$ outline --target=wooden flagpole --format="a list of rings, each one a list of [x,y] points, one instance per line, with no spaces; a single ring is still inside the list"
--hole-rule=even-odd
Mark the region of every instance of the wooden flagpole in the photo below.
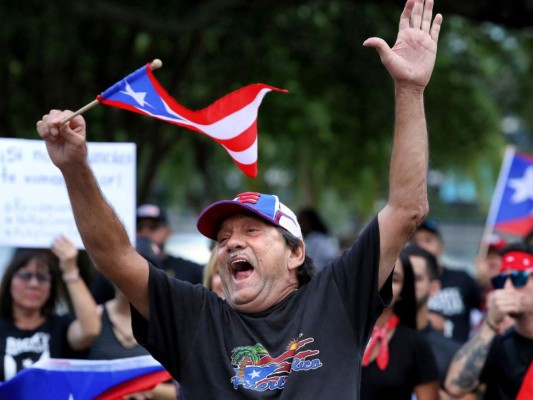
[[[60,123],[60,127],[61,126],[65,124],[77,116],[85,112],[99,104],[99,101],[96,99],[81,108],[65,119]],[[162,61],[159,59],[155,59],[151,62],[150,66],[150,70],[154,70],[158,69],[162,67]]]

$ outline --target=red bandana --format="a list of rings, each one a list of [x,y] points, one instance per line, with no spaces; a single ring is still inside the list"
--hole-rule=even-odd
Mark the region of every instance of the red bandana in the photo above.
[[[368,344],[364,353],[362,365],[367,366],[370,362],[371,355],[375,346],[379,343],[380,345],[376,361],[378,368],[382,370],[386,369],[389,361],[388,334],[391,331],[399,324],[399,318],[395,315],[393,315],[384,327],[380,328],[376,326],[374,327]]]
[[[504,272],[508,270],[526,271],[533,268],[533,255],[527,253],[522,251],[510,251],[512,252],[505,253],[502,259],[500,272]]]

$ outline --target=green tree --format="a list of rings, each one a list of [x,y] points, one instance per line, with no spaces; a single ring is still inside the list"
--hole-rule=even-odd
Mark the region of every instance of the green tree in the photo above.
[[[269,93],[259,112],[259,176],[252,180],[242,174],[221,147],[203,135],[121,110],[100,106],[86,112],[90,141],[132,141],[138,145],[138,202],[154,198],[183,212],[197,212],[210,201],[246,190],[277,192],[291,205],[312,205],[331,215],[332,221],[356,223],[372,215],[386,198],[388,165],[393,125],[393,84],[374,51],[361,45],[368,36],[381,36],[393,45],[401,8],[393,2],[333,0],[286,1],[282,2],[233,0],[219,1],[173,2],[162,0],[148,2],[119,0],[82,2],[28,0],[22,3],[2,4],[0,50],[5,67],[0,72],[0,87],[4,95],[0,99],[0,136],[36,138],[34,122],[51,108],[76,109],[93,100],[96,95],[138,67],[155,58],[161,58],[165,66],[155,74],[169,93],[187,108],[200,109],[230,91],[257,81],[288,89],[290,94]],[[436,68],[426,95],[427,113],[431,139],[431,168],[442,170],[452,169],[475,180],[483,192],[494,183],[506,139],[499,128],[503,116],[512,115],[522,120],[527,133],[533,125],[531,90],[531,32],[527,29],[518,31],[487,23],[481,25],[456,16],[446,14]],[[490,179],[482,178],[488,169]]]

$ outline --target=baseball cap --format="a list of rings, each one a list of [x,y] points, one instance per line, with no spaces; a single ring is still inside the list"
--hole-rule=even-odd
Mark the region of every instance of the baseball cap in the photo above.
[[[488,246],[488,251],[493,251],[498,252],[507,246],[507,242],[504,238],[497,234],[491,234],[485,239]]]
[[[213,240],[216,240],[218,230],[224,220],[233,215],[245,211],[247,211],[264,220],[276,226],[282,227],[296,237],[303,240],[301,229],[294,212],[282,203],[281,203],[276,195],[265,194],[254,192],[239,193],[233,200],[223,200],[212,204],[205,209],[200,215],[197,222],[197,227],[200,233]]]
[[[437,235],[440,236],[440,232],[436,221],[431,219],[426,219],[418,226],[417,230],[425,230]]]
[[[166,224],[168,220],[165,210],[158,206],[153,204],[143,204],[138,207],[136,211],[136,218],[139,219],[144,218],[148,218],[160,221]]]

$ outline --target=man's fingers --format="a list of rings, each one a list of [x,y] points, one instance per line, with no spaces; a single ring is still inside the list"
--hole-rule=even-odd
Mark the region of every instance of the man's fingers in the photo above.
[[[383,58],[386,54],[387,50],[391,50],[390,49],[388,45],[383,39],[375,37],[373,37],[368,39],[363,42],[363,46],[368,47],[372,47],[376,49],[383,60]]]
[[[53,121],[53,123],[60,127],[63,125],[61,122],[65,120],[73,114],[73,112],[69,110],[65,110],[54,116]],[[68,125],[68,123],[65,123],[64,125]]]
[[[56,140],[60,133],[60,122],[65,115],[69,115],[73,112],[69,111],[52,110],[47,114],[42,116],[42,119],[37,122],[36,127],[39,135],[44,139],[52,140]]]
[[[434,4],[433,0],[426,0],[424,6],[422,18],[421,29],[423,32],[427,33],[430,31],[432,16],[433,4]]]
[[[410,24],[410,20],[412,12],[414,5],[414,0],[408,0],[405,5],[401,15],[400,18],[399,26],[399,30],[405,29],[409,28]]]
[[[431,27],[430,34],[431,38],[436,42],[438,41],[440,31],[443,19],[443,17],[441,14],[437,14],[434,19],[433,23]]]
[[[505,314],[520,312],[521,308],[521,302],[519,297],[517,297],[515,293],[511,292],[506,292],[505,289],[498,293],[494,297],[493,302],[493,306],[497,312]]]
[[[424,8],[424,0],[415,0],[415,2],[411,12],[410,25],[412,28],[419,29],[421,28],[423,10]]]
[[[37,129],[37,131],[40,137],[46,140],[55,140],[55,138],[57,134],[57,132],[52,132],[51,128],[44,118],[43,120],[38,121],[36,125]]]

